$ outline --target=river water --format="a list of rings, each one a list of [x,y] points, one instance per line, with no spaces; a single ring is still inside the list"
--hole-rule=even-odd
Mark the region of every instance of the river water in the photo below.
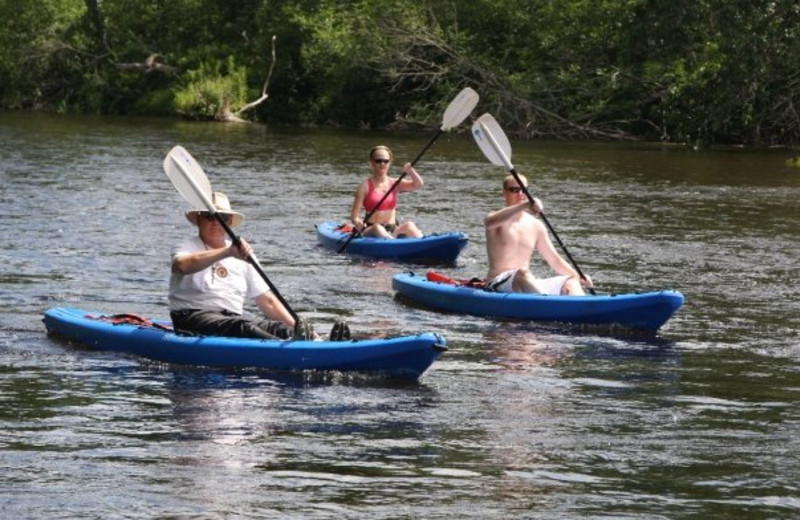
[[[560,328],[551,325],[497,322],[412,308],[392,296],[390,276],[401,271],[425,272],[426,266],[359,261],[318,248],[313,223],[346,217],[356,184],[368,175],[366,152],[376,143],[391,145],[399,162],[413,159],[430,136],[272,129],[264,126],[0,113],[0,510],[6,518],[787,518],[800,516],[800,299],[796,294],[800,254],[800,169],[784,166],[791,152],[699,151],[658,146],[513,142],[513,162],[545,204],[550,222],[601,294],[670,288],[683,291],[687,303],[656,336]],[[267,273],[289,304],[325,331],[338,317],[348,320],[355,334],[441,332],[450,348],[417,383],[327,373],[276,373],[165,366],[132,357],[77,348],[45,335],[41,313],[54,305],[165,317],[170,246],[194,231],[182,216],[186,206],[162,171],[162,160],[174,144],[184,145],[204,168],[215,190],[225,191],[247,218],[239,232],[252,243]],[[488,163],[467,135],[447,134],[417,164],[427,184],[422,191],[400,196],[400,211],[427,232],[461,230],[472,238],[457,265],[438,268],[456,278],[485,274],[482,216],[501,205],[500,183],[505,171]]]

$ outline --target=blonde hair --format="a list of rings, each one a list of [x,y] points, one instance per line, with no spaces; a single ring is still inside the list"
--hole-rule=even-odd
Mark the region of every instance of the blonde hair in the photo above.
[[[517,182],[513,174],[508,174],[503,180],[503,187],[504,189],[508,187],[509,181],[513,181]],[[517,174],[519,178],[522,182],[525,187],[527,187],[528,182],[526,176],[522,174]]]
[[[381,150],[386,151],[389,155],[390,161],[393,161],[393,154],[391,150],[386,146],[382,145],[377,145],[372,148],[369,153],[369,159],[372,160],[375,152],[379,150]]]

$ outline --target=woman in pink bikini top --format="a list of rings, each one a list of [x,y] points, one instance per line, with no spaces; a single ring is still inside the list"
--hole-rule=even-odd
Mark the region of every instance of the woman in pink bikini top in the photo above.
[[[370,149],[369,160],[372,171],[372,176],[361,183],[356,192],[350,215],[351,221],[356,228],[362,230],[362,236],[373,236],[387,238],[396,238],[400,236],[415,237],[423,237],[422,233],[416,225],[410,221],[397,222],[396,211],[398,192],[404,192],[415,191],[423,186],[423,180],[410,163],[406,163],[403,168],[406,175],[392,191],[386,196],[393,185],[398,181],[388,176],[393,155],[388,147],[380,145]],[[360,215],[363,207],[366,213],[364,218]],[[363,220],[369,215],[369,223]]]

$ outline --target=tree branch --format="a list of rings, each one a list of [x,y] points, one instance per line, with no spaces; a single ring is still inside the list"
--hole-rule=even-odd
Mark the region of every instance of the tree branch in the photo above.
[[[276,54],[275,45],[276,37],[274,34],[271,40],[271,57],[272,59],[268,74],[263,87],[261,97],[255,101],[249,103],[231,115],[232,117],[237,118],[244,112],[257,106],[269,98],[268,89],[270,81],[274,68],[276,60]]]
[[[174,67],[160,63],[156,60],[160,57],[158,54],[152,54],[143,62],[120,63],[116,65],[117,69],[122,70],[137,70],[147,74],[153,72],[172,73],[178,70]]]

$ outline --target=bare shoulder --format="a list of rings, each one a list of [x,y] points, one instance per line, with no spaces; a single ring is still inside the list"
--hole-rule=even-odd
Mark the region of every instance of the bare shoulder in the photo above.
[[[364,193],[368,190],[369,184],[369,179],[364,179],[358,186],[356,193]]]
[[[484,220],[484,225],[488,226],[488,225],[492,224],[492,218],[500,212],[504,208],[502,208],[490,211],[485,215]]]

